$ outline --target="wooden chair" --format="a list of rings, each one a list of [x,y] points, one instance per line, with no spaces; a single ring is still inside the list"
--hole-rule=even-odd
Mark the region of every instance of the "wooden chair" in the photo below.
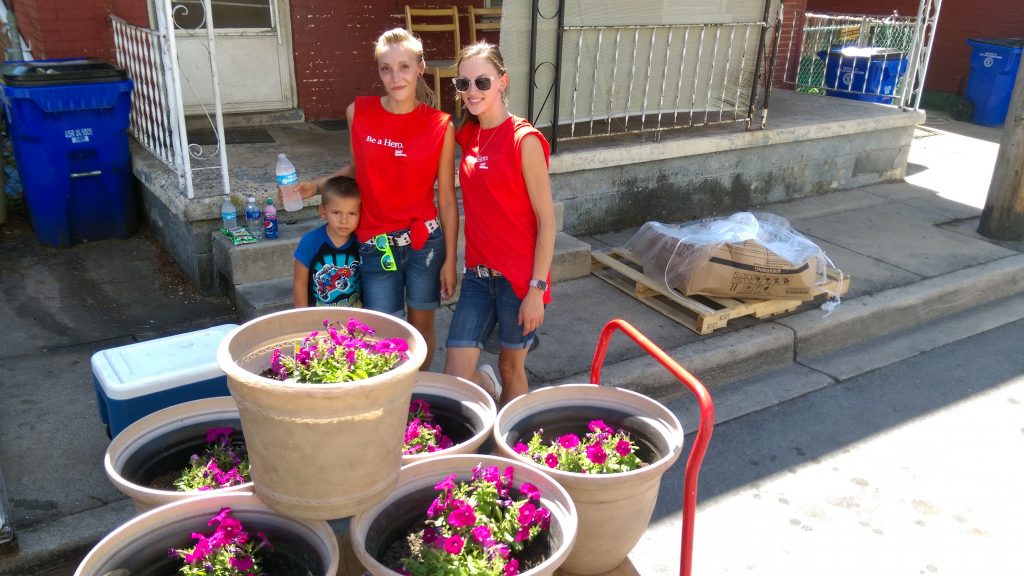
[[[441,109],[442,96],[441,87],[441,78],[453,78],[458,75],[454,67],[456,53],[461,47],[457,7],[445,8],[412,8],[406,4],[405,9],[407,30],[417,35],[424,33],[450,33],[452,39],[451,58],[425,60],[425,75],[433,76],[433,88],[437,102],[437,108]],[[459,100],[456,100],[456,115],[460,112]],[[430,41],[425,39],[425,45]]]
[[[501,14],[502,10],[500,7],[492,8],[476,8],[473,6],[468,6],[469,20],[469,25],[470,43],[475,43],[478,39],[478,30],[487,33],[492,32],[499,33],[501,26]],[[497,43],[496,41],[491,43]]]

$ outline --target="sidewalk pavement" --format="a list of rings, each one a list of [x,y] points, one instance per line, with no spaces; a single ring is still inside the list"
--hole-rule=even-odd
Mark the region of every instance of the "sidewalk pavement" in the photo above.
[[[594,276],[559,283],[528,367],[532,386],[588,380],[590,364],[600,330],[610,318],[624,318],[703,381],[720,400],[718,418],[731,418],[802,393],[770,378],[740,391],[751,401],[738,400],[729,383],[796,362],[812,363],[815,357],[1024,292],[1024,242],[994,242],[975,233],[998,146],[999,130],[934,118],[916,133],[906,181],[843,191],[781,204],[750,207],[783,216],[820,246],[853,281],[841,305],[828,317],[814,303],[776,319],[739,318],[709,335],[701,337]],[[93,242],[62,250],[40,247],[22,215],[12,214],[0,230],[0,320],[6,332],[0,394],[0,465],[10,501],[8,513],[18,535],[20,553],[0,559],[0,574],[68,574],[96,540],[134,515],[130,502],[114,489],[103,471],[102,458],[108,441],[98,416],[89,363],[93,352],[237,320],[229,299],[198,296],[170,258],[146,229],[129,239]],[[684,390],[627,338],[615,337],[608,350],[602,382],[636,389],[678,407]],[[634,233],[632,229],[585,238],[597,248],[621,245]],[[442,309],[438,316],[439,342],[443,341],[452,310]],[[1003,314],[991,313],[988,328],[1017,319],[1018,314]],[[694,418],[679,407],[684,424],[692,429]],[[678,534],[667,536],[667,546],[678,546]],[[442,371],[443,352],[430,368]]]

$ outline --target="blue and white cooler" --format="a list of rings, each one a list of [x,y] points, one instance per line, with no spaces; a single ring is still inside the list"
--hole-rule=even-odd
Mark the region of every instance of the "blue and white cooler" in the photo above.
[[[100,351],[92,355],[91,363],[100,419],[107,426],[108,436],[114,437],[130,424],[155,411],[180,403],[204,398],[229,395],[225,374],[217,364],[216,353],[220,343],[238,324],[226,324],[206,329]]]

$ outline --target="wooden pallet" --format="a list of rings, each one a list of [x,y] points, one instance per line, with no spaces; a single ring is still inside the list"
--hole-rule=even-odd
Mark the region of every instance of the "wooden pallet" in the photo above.
[[[672,293],[660,282],[644,274],[639,259],[629,250],[620,247],[592,252],[592,273],[643,303],[699,334],[704,335],[726,326],[729,320],[744,316],[762,319],[793,311],[806,302],[799,300],[773,300],[702,296],[683,296]],[[849,287],[849,276],[840,277],[836,270],[828,269],[829,282],[815,289],[815,297],[828,292],[846,293]]]

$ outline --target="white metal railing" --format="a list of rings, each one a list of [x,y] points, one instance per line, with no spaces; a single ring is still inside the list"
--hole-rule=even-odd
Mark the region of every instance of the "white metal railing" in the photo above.
[[[848,97],[902,107],[918,108],[922,92],[942,0],[921,0],[918,13],[915,17],[906,17],[896,14],[885,16],[832,14],[792,11],[786,16],[799,27],[790,37],[785,49],[789,51],[783,76],[784,82],[793,85],[798,91]]]
[[[203,17],[202,24],[207,30],[207,49],[210,57],[211,75],[210,80],[213,84],[215,118],[211,120],[217,140],[216,148],[212,154],[204,155],[202,147],[188,142],[182,95],[182,72],[179,66],[174,32],[175,26],[174,13],[186,9],[182,5],[173,6],[173,0],[161,0],[155,12],[157,30],[133,25],[111,14],[117,63],[128,72],[135,84],[132,102],[130,130],[137,141],[177,174],[179,190],[189,199],[195,197],[193,171],[215,169],[221,170],[223,193],[230,196],[230,183],[224,136],[222,110],[215,56],[215,48],[212,17]],[[219,155],[219,166],[192,167],[192,159],[206,160]],[[201,0],[206,15],[210,14],[209,6],[210,0]]]

